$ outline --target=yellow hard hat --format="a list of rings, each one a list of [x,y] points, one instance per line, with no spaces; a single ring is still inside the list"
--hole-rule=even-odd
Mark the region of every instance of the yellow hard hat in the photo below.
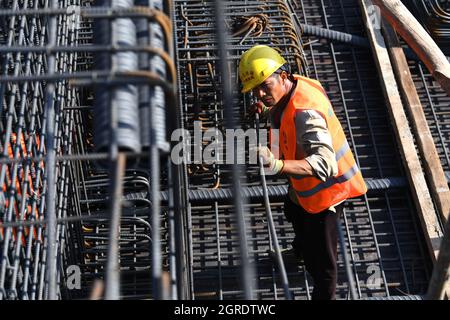
[[[261,84],[283,65],[286,64],[286,60],[274,49],[265,45],[257,45],[244,53],[241,58],[239,68],[239,76],[243,86],[242,93],[247,93]]]

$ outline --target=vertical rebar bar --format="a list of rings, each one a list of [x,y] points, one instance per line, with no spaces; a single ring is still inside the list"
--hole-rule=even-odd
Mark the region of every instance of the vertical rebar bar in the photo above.
[[[244,175],[241,168],[236,163],[232,165],[233,194],[234,202],[234,209],[236,216],[238,227],[240,247],[241,271],[242,283],[245,297],[248,301],[253,299],[254,277],[255,273],[251,264],[249,257],[244,207],[246,200],[242,196],[240,191],[241,187],[241,180]],[[228,59],[229,55],[227,45],[228,32],[225,27],[224,14],[224,7],[223,2],[219,0],[214,0],[214,12],[216,28],[216,36],[218,44],[219,56],[219,70],[221,77],[223,105],[225,109],[225,117],[226,127],[233,130],[237,127],[233,112],[234,100],[234,93],[231,84],[231,78],[228,67]],[[235,158],[237,153],[235,152]]]
[[[126,158],[123,153],[119,153],[116,160],[111,161],[111,201],[111,219],[109,223],[109,232],[108,251],[106,271],[105,298],[107,300],[118,300],[120,297],[120,282],[119,249],[120,226],[122,205],[123,189],[123,184],[122,182],[126,164]]]
[[[263,164],[264,160],[259,154],[258,156],[258,161],[260,172],[261,180],[263,191],[263,195],[266,213],[266,217],[268,222],[269,233],[273,246],[275,250],[278,269],[281,275],[281,280],[283,287],[286,299],[292,300],[292,295],[289,288],[289,283],[284,262],[282,256],[277,234],[273,219],[270,201],[267,188],[267,184],[266,177]],[[261,142],[259,141],[260,133],[260,120],[259,115],[260,114],[256,113],[256,127],[258,142],[258,147],[261,147]]]
[[[178,192],[179,188],[179,184],[177,189],[174,183],[175,179],[174,175],[178,174],[178,172],[173,170],[171,159],[168,159],[167,164],[168,171],[169,191],[168,207],[169,241],[169,256],[170,278],[170,296],[171,300],[177,300],[178,296],[177,283],[178,283],[176,266],[177,266],[176,238],[177,236],[176,228],[175,211],[175,198],[174,194]]]
[[[346,244],[344,234],[342,230],[342,226],[340,221],[340,217],[339,216],[336,223],[336,227],[338,232],[339,241],[344,262],[345,269],[347,276],[348,281],[348,285],[350,293],[351,300],[354,300],[359,299],[358,298],[355,287],[354,275],[351,268],[346,246]]]
[[[57,300],[56,265],[57,258],[56,237],[56,152],[54,143],[55,141],[55,103],[54,99],[55,89],[55,84],[49,81],[46,88],[45,103],[47,123],[47,128],[45,129],[46,143],[46,149],[47,153],[46,158],[47,194],[46,199],[46,217],[47,221],[46,230],[48,245],[47,254],[46,281],[48,285],[48,300]],[[51,48],[56,45],[57,25],[56,16],[49,16],[48,40],[48,47]],[[55,55],[52,53],[48,55],[47,66],[47,74],[52,75],[55,71]],[[57,0],[49,0],[49,7],[55,10],[58,6]]]

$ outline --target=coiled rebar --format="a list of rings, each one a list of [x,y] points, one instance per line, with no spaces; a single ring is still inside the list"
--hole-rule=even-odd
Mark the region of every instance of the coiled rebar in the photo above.
[[[106,86],[98,86],[95,91],[94,118],[94,140],[97,150],[104,151],[108,149],[111,143],[112,139],[116,140],[120,150],[137,152],[141,152],[141,142],[139,120],[140,119],[138,105],[138,90],[135,85],[125,84],[110,88]],[[110,45],[124,47],[131,47],[136,46],[137,42],[136,35],[136,28],[134,23],[129,17],[112,20],[101,19],[95,22],[94,27],[94,43],[102,45]],[[98,70],[111,70],[121,72],[134,71],[138,70],[138,58],[136,52],[130,51],[122,51],[111,55],[107,52],[96,55],[95,61],[95,65]],[[133,5],[133,1],[127,0],[98,0],[95,5],[105,7],[109,5],[113,8],[131,8]],[[117,111],[118,129],[113,138],[111,135],[111,109],[113,108]]]

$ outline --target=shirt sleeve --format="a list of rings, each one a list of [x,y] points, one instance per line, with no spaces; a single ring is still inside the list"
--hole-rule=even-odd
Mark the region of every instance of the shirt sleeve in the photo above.
[[[332,140],[325,119],[317,112],[313,110],[298,111],[295,118],[297,141],[297,149],[296,158],[297,160],[304,159],[310,164],[317,178],[323,181],[335,176],[338,174],[338,167],[334,150],[332,146]]]

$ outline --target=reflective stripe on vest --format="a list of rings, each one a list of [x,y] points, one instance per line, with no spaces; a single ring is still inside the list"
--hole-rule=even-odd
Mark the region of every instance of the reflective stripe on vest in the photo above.
[[[347,141],[345,141],[343,146],[336,152],[336,161],[340,161],[339,160],[346,155],[346,153],[350,151],[350,147]]]
[[[324,182],[321,183],[312,189],[307,191],[301,191],[303,192],[298,191],[296,192],[299,197],[305,198],[310,197],[325,189],[334,186],[332,185],[340,184],[344,183],[352,179],[359,171],[359,167],[355,164],[351,169],[339,177],[333,177]]]

